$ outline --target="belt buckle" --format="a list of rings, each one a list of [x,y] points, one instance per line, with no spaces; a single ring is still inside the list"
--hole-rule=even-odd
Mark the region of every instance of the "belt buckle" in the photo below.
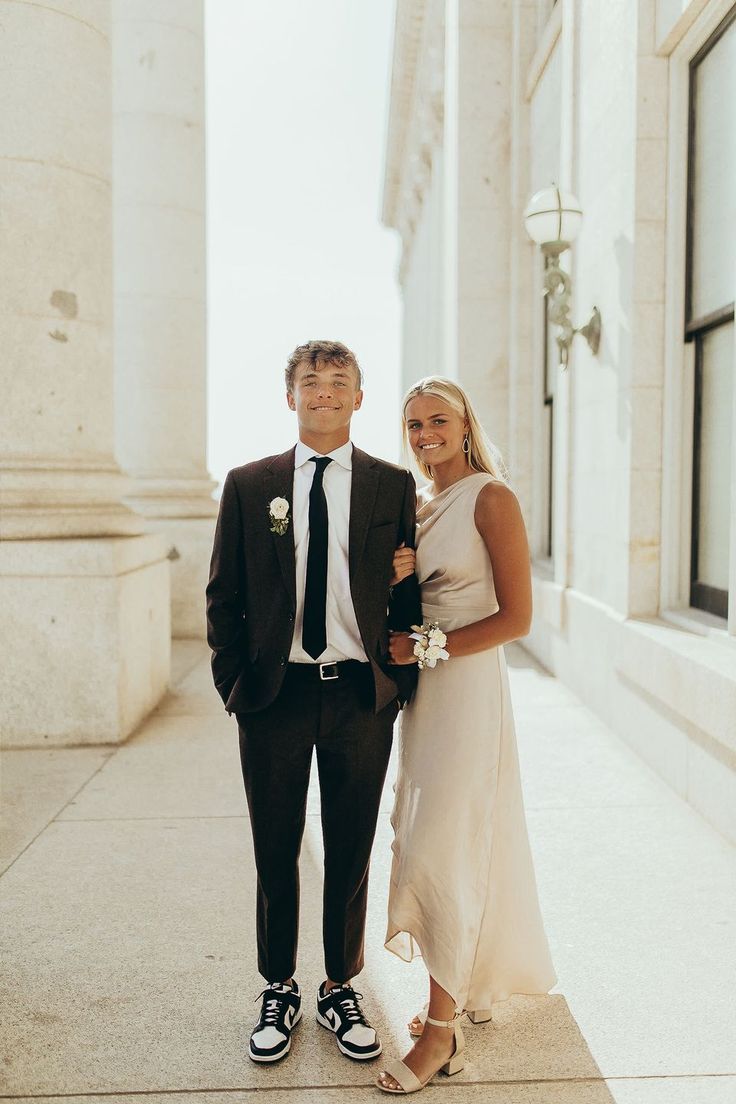
[[[319,664],[319,673],[321,681],[331,681],[339,679],[339,673],[336,662],[332,662],[330,663],[323,663]],[[326,669],[331,669],[333,673],[327,674]]]

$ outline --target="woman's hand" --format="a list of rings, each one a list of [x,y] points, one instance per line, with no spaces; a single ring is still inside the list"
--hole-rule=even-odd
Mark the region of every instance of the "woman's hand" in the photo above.
[[[393,574],[390,582],[390,586],[394,586],[415,572],[416,564],[416,553],[414,549],[408,548],[402,543],[395,551],[393,559]]]
[[[393,665],[407,665],[418,662],[417,658],[414,654],[414,646],[415,642],[410,639],[409,633],[391,631],[389,638],[389,646],[390,660]]]

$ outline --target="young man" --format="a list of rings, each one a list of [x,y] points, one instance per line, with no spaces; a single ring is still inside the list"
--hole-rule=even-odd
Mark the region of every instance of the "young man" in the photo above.
[[[267,982],[261,1013],[250,1038],[249,1053],[254,1062],[274,1062],[289,1053],[291,1032],[302,1015],[302,996],[295,979],[299,910],[298,858],[305,822],[307,792],[313,748],[318,760],[324,852],[323,935],[326,977],[317,994],[317,1021],[335,1034],[339,1050],[353,1059],[370,1059],[381,1053],[381,1043],[363,1013],[350,981],[362,968],[369,862],[396,714],[415,686],[416,667],[390,667],[388,629],[406,629],[422,620],[416,576],[390,588],[393,552],[402,542],[414,546],[415,486],[410,473],[355,449],[349,438],[351,417],[362,404],[361,373],[354,354],[340,342],[313,341],[294,350],[286,369],[287,403],[297,413],[299,439],[295,449],[231,470],[224,484],[207,591],[208,636],[215,684],[228,710],[238,719],[242,770],[250,813],[258,878],[257,931],[259,970]]]

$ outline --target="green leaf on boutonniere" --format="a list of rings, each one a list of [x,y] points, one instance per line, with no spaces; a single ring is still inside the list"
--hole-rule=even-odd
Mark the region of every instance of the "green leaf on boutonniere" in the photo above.
[[[283,497],[275,497],[269,504],[268,513],[271,523],[270,531],[282,537],[287,531],[289,523],[289,501]]]

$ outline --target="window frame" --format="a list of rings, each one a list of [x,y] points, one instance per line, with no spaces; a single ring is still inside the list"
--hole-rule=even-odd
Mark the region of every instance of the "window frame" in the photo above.
[[[721,39],[736,23],[736,4],[711,32],[689,61],[687,79],[688,98],[687,119],[687,174],[686,197],[684,341],[693,345],[692,400],[692,459],[690,467],[691,497],[690,506],[689,578],[688,596],[690,607],[727,621],[730,591],[731,605],[735,604],[733,571],[730,572],[729,589],[723,590],[702,582],[698,579],[699,557],[700,470],[702,431],[703,338],[717,328],[734,323],[734,300],[702,316],[694,318],[692,313],[693,291],[696,140],[697,69]],[[733,476],[732,472],[732,496],[733,500]]]
[[[712,0],[694,20],[680,23],[676,33],[662,39],[658,52],[668,59],[669,78],[666,143],[667,173],[667,211],[665,224],[664,293],[662,512],[659,617],[680,629],[712,639],[725,647],[736,648],[736,598],[730,602],[728,622],[689,605],[693,447],[694,342],[682,340],[686,325],[685,288],[689,90],[689,64],[733,10],[735,0]],[[736,448],[732,457],[731,538],[730,579],[736,581]]]

